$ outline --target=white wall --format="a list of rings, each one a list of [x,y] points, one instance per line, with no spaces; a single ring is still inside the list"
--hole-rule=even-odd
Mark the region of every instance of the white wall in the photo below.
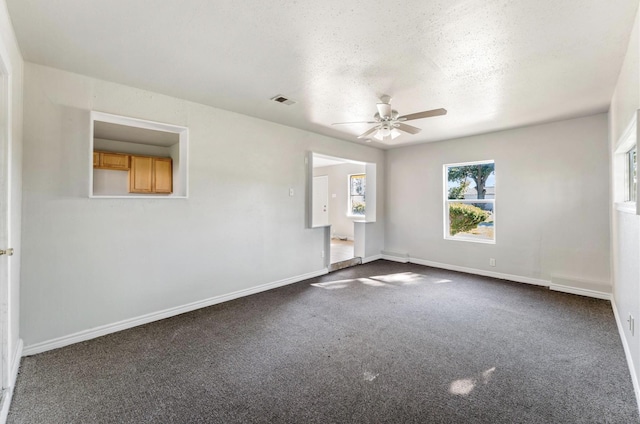
[[[10,369],[10,375],[5,377],[9,385],[13,386],[15,374],[20,359],[19,314],[19,303],[21,264],[22,250],[21,245],[22,191],[22,145],[23,91],[23,60],[16,41],[6,6],[6,2],[3,0],[0,5],[0,47],[9,63],[11,83],[10,89],[11,101],[9,112],[11,117],[9,146],[10,180],[9,194],[11,206],[9,217],[9,245],[1,248],[12,247],[16,250],[14,256],[3,260],[9,261],[9,281],[7,307],[9,332],[8,337],[8,362]],[[8,410],[8,405],[2,404],[2,411],[2,419]],[[10,398],[2,398],[7,402]]]
[[[640,253],[640,217],[636,214],[617,210],[613,201],[616,196],[610,198],[612,238],[612,271],[614,283],[614,301],[622,322],[624,342],[628,349],[628,359],[632,360],[635,376],[636,391],[638,391],[637,381],[640,377]],[[640,105],[640,47],[639,18],[637,14],[625,59],[612,100],[609,114],[610,158],[614,159],[617,145]],[[636,332],[633,336],[627,327],[626,319],[630,313],[636,318]],[[611,177],[611,188],[619,188],[622,184],[616,180],[621,176],[613,170]]]
[[[607,289],[610,283],[609,244],[609,210],[607,201],[609,194],[607,156],[607,114],[593,116],[429,144],[395,149],[388,152],[386,163],[386,196],[387,218],[385,229],[385,251],[403,253],[422,260],[545,281],[549,281],[552,275],[598,283]],[[496,244],[483,244],[443,239],[443,164],[495,159],[496,175]],[[489,267],[489,258],[496,258],[496,267]]]
[[[348,176],[351,174],[358,174],[365,173],[365,165],[348,163],[344,164],[314,168],[314,176],[328,175],[329,201],[329,221],[331,225],[332,236],[341,237],[346,237],[352,240],[354,236],[354,229],[353,220],[363,220],[363,217],[356,218],[347,216],[348,206]]]
[[[306,156],[309,151],[377,164],[381,171],[384,166],[384,151],[330,138],[203,105],[28,63],[25,72],[24,194],[24,260],[21,332],[27,346],[100,326],[323,269],[324,229],[305,229]],[[189,127],[190,140],[189,199],[88,199],[89,113],[91,109]],[[379,222],[372,224],[371,239],[381,249],[384,217],[379,215]],[[289,188],[294,188],[296,195],[289,198]],[[378,178],[384,182],[384,173],[379,171]],[[377,198],[384,198],[381,188]]]

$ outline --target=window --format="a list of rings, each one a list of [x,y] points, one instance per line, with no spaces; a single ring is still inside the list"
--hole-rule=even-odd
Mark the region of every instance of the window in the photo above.
[[[626,153],[626,198],[625,200],[629,202],[637,202],[637,146],[635,146]]]
[[[143,197],[170,198],[188,198],[188,128],[174,125],[93,111],[90,116],[89,164],[89,197],[139,198]]]
[[[349,176],[349,200],[348,204],[349,206],[348,215],[353,216],[358,216],[365,217],[365,208],[366,204],[365,200],[366,186],[366,174],[353,174]]]
[[[495,161],[481,161],[465,163],[444,165],[444,208],[445,224],[444,235],[445,239],[491,243],[495,243],[495,198],[496,194],[495,179]]]
[[[638,203],[637,166],[637,133],[638,129],[637,124],[640,113],[639,109],[629,123],[624,131],[616,142],[612,163],[613,169],[613,201],[618,212],[640,215],[640,203]]]

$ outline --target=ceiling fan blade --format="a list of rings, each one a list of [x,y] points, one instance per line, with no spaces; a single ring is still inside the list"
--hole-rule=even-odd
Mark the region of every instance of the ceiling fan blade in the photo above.
[[[393,126],[398,128],[398,129],[411,134],[415,134],[419,133],[422,129],[413,126],[402,123],[398,123]]]
[[[360,135],[357,137],[358,139],[366,137],[378,130],[378,128],[377,126],[370,129],[364,133]]]
[[[376,107],[377,105],[378,112],[381,118],[387,118],[391,116],[392,112],[391,105],[388,103],[377,103]]]
[[[372,124],[379,123],[376,121],[357,121],[355,122],[345,122],[333,123],[330,125],[337,125],[354,124]]]
[[[443,115],[447,114],[447,110],[443,108],[439,108],[441,109],[436,109],[427,111],[419,112],[398,117],[398,121],[404,121],[413,120]]]

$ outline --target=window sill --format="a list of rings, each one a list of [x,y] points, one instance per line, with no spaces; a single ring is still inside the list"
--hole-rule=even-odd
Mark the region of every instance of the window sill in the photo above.
[[[620,212],[632,214],[636,214],[637,211],[635,202],[616,202],[615,205],[616,210],[620,211]]]
[[[467,242],[485,244],[491,244],[495,245],[497,241],[493,240],[485,240],[470,238],[472,237],[466,238],[458,238],[446,236],[443,238],[446,240],[452,241]]]
[[[365,215],[352,215],[348,214],[345,216],[350,219],[365,220]]]
[[[175,195],[159,195],[155,194],[139,195],[97,195],[91,194],[88,198],[95,199],[151,199],[149,198],[156,199],[187,199],[189,196]]]

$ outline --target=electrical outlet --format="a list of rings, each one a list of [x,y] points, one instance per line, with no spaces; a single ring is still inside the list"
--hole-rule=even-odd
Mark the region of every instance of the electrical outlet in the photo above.
[[[489,262],[490,266],[494,267],[496,266],[496,262],[495,258],[490,258]]]
[[[321,252],[321,257],[324,258],[325,256],[325,252],[323,249]]]
[[[294,195],[294,190],[295,189],[291,188],[289,190],[289,196],[293,197]]]

